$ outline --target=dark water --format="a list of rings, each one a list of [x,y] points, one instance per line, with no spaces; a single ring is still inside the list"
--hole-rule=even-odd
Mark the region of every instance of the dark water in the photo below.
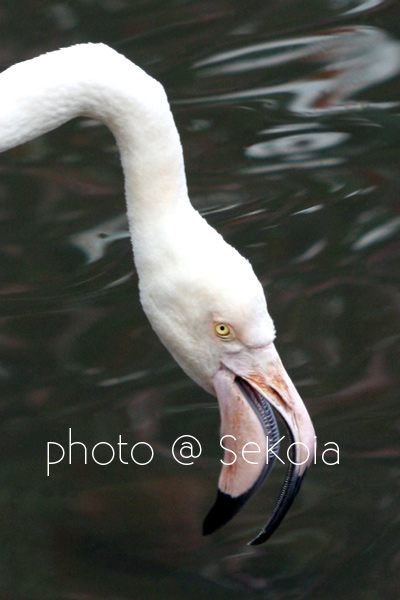
[[[269,543],[256,549],[245,546],[264,523],[285,473],[278,468],[262,491],[231,524],[212,537],[200,537],[201,522],[214,498],[219,466],[217,403],[186,378],[154,336],[140,308],[124,210],[122,177],[112,136],[103,128],[83,120],[74,123],[0,157],[0,369],[1,403],[0,506],[0,592],[3,598],[123,599],[214,598],[393,600],[400,596],[400,546],[399,273],[400,6],[397,0],[150,1],[102,0],[4,2],[0,2],[0,62],[2,67],[55,48],[83,41],[105,41],[129,57],[165,84],[182,138],[192,203],[251,261],[263,283],[278,330],[277,346],[314,420],[320,452],[288,517]],[[119,434],[130,447],[142,440],[153,446],[156,457],[148,466],[122,465],[117,459],[105,468],[84,460],[77,446],[70,466],[65,459],[46,476],[46,443],[51,440],[67,446],[68,431],[90,449],[101,440],[117,448]],[[171,443],[184,432],[198,437],[204,455],[191,468],[178,465],[171,457]],[[320,460],[324,444],[330,440],[340,444],[340,465],[329,467]],[[99,460],[110,459],[105,449]]]

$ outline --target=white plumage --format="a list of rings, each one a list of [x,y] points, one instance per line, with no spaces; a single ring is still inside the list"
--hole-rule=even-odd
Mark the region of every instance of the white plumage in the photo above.
[[[313,428],[306,409],[282,366],[273,344],[275,333],[262,288],[250,264],[211,227],[191,205],[188,197],[181,143],[163,87],[130,61],[103,44],[84,44],[53,52],[12,67],[0,75],[0,152],[30,140],[78,116],[90,117],[102,121],[114,134],[120,152],[125,182],[127,211],[136,267],[138,272],[141,303],[154,330],[184,371],[206,390],[218,396],[224,433],[228,429],[236,438],[236,450],[248,442],[257,442],[263,451],[268,427],[263,421],[261,404],[269,402],[283,415],[296,442],[302,442],[309,450],[308,458],[300,444],[296,456],[307,460],[295,471],[299,481],[312,458]],[[224,504],[218,500],[205,532],[215,529],[230,518],[258,486],[267,473],[262,461],[256,466],[248,464],[242,458],[234,468],[223,467],[219,485]],[[221,335],[217,324],[223,324],[228,335]],[[246,384],[252,388],[246,395]]]

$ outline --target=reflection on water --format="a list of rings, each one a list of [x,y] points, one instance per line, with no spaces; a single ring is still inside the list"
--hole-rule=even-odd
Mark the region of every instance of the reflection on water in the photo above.
[[[384,31],[374,27],[353,26],[329,30],[322,35],[296,38],[263,43],[208,58],[194,65],[201,77],[209,79],[210,77],[245,73],[250,73],[254,70],[262,70],[264,76],[268,69],[291,67],[299,62],[299,73],[304,75],[294,80],[249,90],[220,94],[216,97],[206,97],[201,101],[230,100],[257,98],[270,98],[288,95],[293,98],[289,103],[289,107],[293,112],[301,114],[312,114],[317,111],[327,111],[373,107],[380,107],[381,103],[350,104],[348,99],[355,94],[394,76],[400,71],[400,44]],[[388,106],[397,105],[390,102]]]
[[[88,40],[108,42],[157,76],[167,88],[184,145],[191,197],[198,210],[251,260],[264,286],[278,330],[278,348],[314,419],[321,453],[324,443],[333,440],[340,445],[340,466],[328,468],[318,459],[283,525],[266,546],[254,549],[244,545],[263,523],[285,473],[277,467],[268,484],[230,525],[210,538],[200,537],[201,522],[213,499],[219,468],[217,403],[184,376],[154,336],[140,308],[124,209],[121,170],[111,134],[83,119],[0,157],[0,373],[2,421],[0,590],[7,598],[242,598],[397,599],[400,573],[399,518],[400,457],[399,376],[399,202],[399,11],[397,3],[366,0],[318,0],[243,3],[238,0],[131,4],[104,0],[100,2],[24,3],[25,21],[20,21],[21,5],[2,8],[1,66],[57,47]],[[142,440],[154,447],[155,460],[144,468],[115,461],[106,468],[84,462],[77,446],[73,464],[59,463],[46,478],[46,441],[66,443],[70,427],[74,438],[91,448],[101,440],[116,446],[120,434],[130,447]],[[204,454],[192,468],[180,467],[171,459],[170,444],[184,432],[201,439]]]

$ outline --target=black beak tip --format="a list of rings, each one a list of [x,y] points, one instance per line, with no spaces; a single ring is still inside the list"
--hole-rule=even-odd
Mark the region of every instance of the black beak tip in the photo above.
[[[287,478],[288,486],[284,485],[279,499],[269,520],[266,525],[261,531],[248,545],[259,545],[265,543],[272,535],[281,523],[299,491],[301,486],[301,484],[307,471],[307,468],[304,473],[300,476],[293,475],[291,480]]]
[[[255,546],[263,544],[270,538],[274,530],[267,533],[263,531],[258,534],[254,539],[247,543],[248,546]]]
[[[203,523],[202,532],[204,536],[211,534],[220,528],[233,518],[245,503],[248,498],[248,494],[243,494],[237,497],[233,497],[219,490],[218,489],[216,501],[207,515]]]
[[[205,536],[212,534],[217,528],[210,518],[208,518],[208,514],[204,521],[202,527],[202,535]]]

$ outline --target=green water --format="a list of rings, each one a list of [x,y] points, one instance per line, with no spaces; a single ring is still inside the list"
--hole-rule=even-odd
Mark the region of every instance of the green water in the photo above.
[[[183,142],[191,200],[198,210],[251,261],[264,286],[278,332],[277,347],[312,416],[318,436],[319,456],[285,522],[265,546],[250,549],[246,544],[266,521],[283,479],[285,470],[277,468],[264,488],[230,524],[212,537],[201,537],[201,522],[214,499],[219,469],[219,419],[216,401],[186,378],[152,332],[139,303],[124,208],[122,175],[113,138],[103,127],[79,120],[0,157],[0,384],[1,388],[0,519],[0,593],[5,599],[131,599],[186,598],[205,599],[260,598],[270,600],[398,600],[400,583],[400,547],[399,270],[400,8],[396,0],[267,0],[164,1],[92,0],[0,2],[0,64],[2,68],[45,51],[83,41],[103,41],[123,52],[165,85]],[[71,466],[66,459],[46,472],[46,445],[50,440],[68,447],[68,430],[90,450],[101,440],[117,448],[119,434],[130,447],[143,440],[152,446],[155,458],[146,467],[114,460],[108,467],[84,462],[82,447],[74,447]],[[170,446],[178,436],[188,433],[202,441],[203,455],[193,466],[182,467],[172,459]],[[321,450],[331,440],[340,446],[340,465],[329,467],[321,461]],[[144,462],[149,457],[142,445],[134,456]],[[97,456],[105,463],[110,457],[104,446]]]

